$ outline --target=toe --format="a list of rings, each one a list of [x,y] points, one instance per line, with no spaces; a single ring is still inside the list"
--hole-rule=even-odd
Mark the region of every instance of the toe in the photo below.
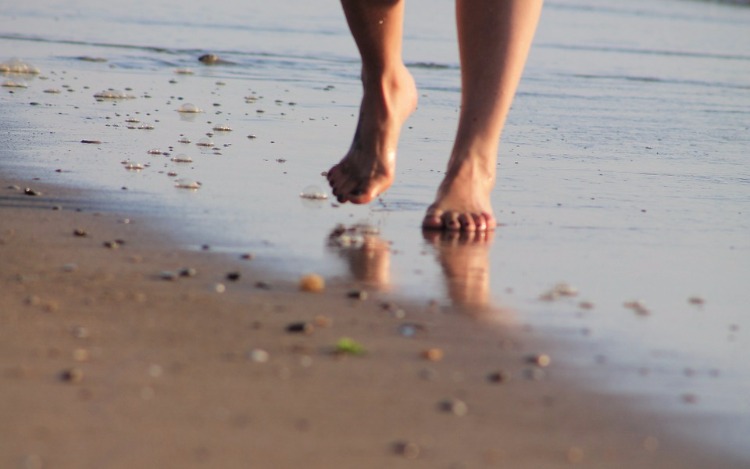
[[[443,214],[442,219],[444,229],[451,231],[461,231],[461,224],[459,220],[458,214],[454,212],[447,212]]]
[[[465,232],[472,232],[476,230],[474,219],[470,214],[461,214],[458,216],[458,220],[461,226],[461,230]]]
[[[443,230],[442,211],[438,210],[429,207],[423,219],[422,225],[423,229],[432,230]]]
[[[495,229],[497,225],[497,222],[493,214],[488,212],[483,212],[482,215],[485,221],[486,230],[491,231]]]
[[[471,217],[474,223],[475,229],[477,231],[486,231],[487,227],[486,221],[484,216],[481,214],[471,214]]]

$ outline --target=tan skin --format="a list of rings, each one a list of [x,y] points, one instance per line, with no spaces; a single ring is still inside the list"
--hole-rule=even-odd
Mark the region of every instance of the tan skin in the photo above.
[[[428,208],[422,224],[425,229],[456,231],[480,231],[493,230],[497,224],[491,207],[490,194],[495,182],[495,172],[500,136],[521,76],[542,7],[542,0],[456,0],[456,7],[462,87],[461,109],[456,136],[444,179],[439,187],[433,204]],[[362,58],[363,95],[358,124],[351,147],[342,160],[328,171],[328,179],[334,195],[341,202],[360,204],[368,203],[389,188],[395,176],[396,152],[401,127],[417,106],[417,90],[413,79],[403,62],[401,54],[404,5],[402,0],[341,0],[349,26]]]

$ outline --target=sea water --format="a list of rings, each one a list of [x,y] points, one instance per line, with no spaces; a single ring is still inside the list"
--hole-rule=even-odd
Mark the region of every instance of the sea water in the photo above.
[[[419,107],[402,132],[396,182],[387,193],[367,207],[335,206],[332,199],[299,197],[327,190],[323,173],[345,153],[355,128],[360,89],[357,52],[337,2],[291,0],[283,2],[131,1],[124,5],[81,0],[61,2],[5,2],[0,10],[0,62],[16,55],[40,68],[46,80],[30,77],[30,89],[3,95],[1,103],[38,100],[43,88],[65,86],[8,121],[6,167],[35,171],[65,168],[54,181],[92,188],[128,210],[160,215],[165,229],[189,246],[209,245],[230,255],[252,251],[258,264],[284,277],[312,271],[344,279],[354,278],[417,301],[460,304],[487,301],[514,311],[512,319],[579,345],[581,363],[608,378],[595,384],[611,391],[650,396],[644,403],[664,411],[703,412],[721,418],[699,437],[750,457],[743,435],[750,434],[750,320],[750,165],[750,8],[743,2],[572,0],[547,1],[535,43],[503,137],[493,204],[501,227],[488,239],[431,239],[418,226],[442,177],[456,125],[461,88],[452,1],[407,1],[404,57],[420,88]],[[45,133],[53,115],[57,145],[47,150],[36,148],[28,132]],[[135,100],[95,100],[94,94],[112,88],[135,96]],[[578,294],[548,301],[540,298],[561,282]],[[228,63],[206,66],[197,58],[211,52]],[[329,238],[340,226],[349,232],[345,247]],[[74,107],[64,99],[71,94],[91,96]],[[80,147],[84,137],[105,141],[99,147]],[[141,171],[124,171],[123,160],[144,166]],[[189,105],[204,112],[177,112]],[[171,161],[180,154],[193,163]]]

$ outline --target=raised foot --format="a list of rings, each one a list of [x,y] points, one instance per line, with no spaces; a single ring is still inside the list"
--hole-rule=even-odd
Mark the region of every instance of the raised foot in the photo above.
[[[417,99],[417,92],[414,80],[406,68],[402,66],[398,70],[384,74],[376,80],[363,78],[364,90],[357,127],[351,147],[342,160],[328,171],[327,177],[334,195],[340,203],[348,202],[359,204],[365,204],[377,197],[390,187],[395,177],[396,153],[401,127],[412,112],[416,109]]]

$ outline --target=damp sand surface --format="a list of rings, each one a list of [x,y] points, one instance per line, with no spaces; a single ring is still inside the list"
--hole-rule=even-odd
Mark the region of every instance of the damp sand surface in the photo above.
[[[418,312],[439,310],[446,336],[415,351],[421,360],[425,350],[461,343],[468,354],[460,366],[485,374],[480,357],[503,355],[475,337],[502,342],[506,325],[543,348],[564,345],[552,355],[570,366],[547,374],[560,379],[545,395],[551,399],[564,389],[582,392],[580,406],[601,395],[613,400],[618,417],[655,413],[667,425],[638,433],[638,447],[664,447],[664,441],[692,442],[703,457],[748,461],[743,436],[748,430],[750,366],[743,358],[750,353],[744,309],[750,299],[743,282],[749,275],[748,172],[742,160],[750,123],[746,74],[750,60],[743,48],[749,11],[746,7],[690,1],[641,2],[631,4],[548,1],[534,49],[501,146],[498,187],[492,199],[502,226],[490,238],[424,236],[417,225],[440,179],[454,129],[458,100],[458,71],[448,1],[444,20],[427,22],[417,13],[426,6],[411,1],[405,57],[421,88],[420,106],[403,133],[397,180],[387,195],[368,207],[337,206],[328,199],[299,197],[325,189],[324,171],[340,157],[353,133],[359,93],[356,54],[337,6],[303,2],[292,14],[269,7],[140,6],[125,14],[85,2],[69,10],[17,6],[3,15],[13,19],[0,40],[9,52],[42,72],[2,76],[27,87],[2,87],[3,171],[10,178],[2,195],[12,209],[36,200],[21,190],[41,183],[85,189],[76,206],[86,211],[115,210],[162,233],[178,256],[204,256],[204,245],[218,259],[232,262],[249,252],[254,275],[237,295],[238,308],[255,318],[269,313],[247,301],[281,283],[292,293],[298,277],[311,271],[324,276],[351,304],[350,289],[398,303],[408,300]],[[198,286],[168,283],[189,304],[191,291],[216,293],[219,282],[230,295],[239,284],[219,278],[231,270],[222,264]],[[382,328],[388,349],[419,327],[378,323],[350,333],[367,346]],[[553,468],[558,456],[606,467],[588,444],[570,442],[548,453]],[[550,439],[579,434],[575,417],[549,414]],[[163,292],[162,274],[190,263],[142,269],[144,287]],[[12,298],[43,310],[66,302],[25,291]],[[499,441],[500,419],[485,428],[472,421],[467,430]],[[391,442],[412,439],[360,436],[391,458]],[[233,346],[252,355],[255,341],[239,333]],[[474,409],[461,384],[441,399],[457,399]],[[200,316],[213,331],[232,328],[226,320]],[[8,454],[42,454],[44,438],[32,437],[35,446]],[[447,467],[463,458],[460,452],[433,456]],[[437,430],[416,443],[424,457],[436,437]],[[114,420],[123,416],[116,404],[98,401]],[[216,380],[230,379],[207,361],[204,371]],[[176,404],[171,412],[192,412],[197,399]],[[312,409],[319,405],[312,390],[299,398]],[[25,343],[43,366],[53,367],[41,351]],[[498,451],[522,462],[522,453],[503,445]],[[16,215],[3,217],[1,229],[14,231]],[[105,296],[118,291],[113,284],[91,287]],[[131,318],[135,337],[151,324]],[[28,403],[17,408],[57,421]],[[198,59],[209,52],[226,60],[206,64]],[[617,425],[601,417],[615,439],[622,437]],[[312,347],[319,353],[340,338],[332,337]],[[195,444],[195,458],[218,452]],[[9,268],[7,279],[22,277],[25,267]],[[377,364],[357,369],[378,379]],[[334,379],[336,402],[348,399]],[[310,425],[311,442],[327,433]],[[183,341],[198,329],[183,323]],[[360,409],[365,395],[351,398],[352,409]],[[463,407],[429,402],[430,410]],[[159,354],[168,342],[155,340],[152,350]],[[613,461],[632,461],[612,448]],[[36,424],[37,433],[45,433],[54,424]],[[72,439],[44,457],[55,458]],[[105,362],[102,368],[116,374],[115,362]],[[414,447],[404,443],[399,451],[414,455]],[[669,467],[663,460],[649,459],[653,467]],[[146,354],[138,341],[131,352]],[[352,322],[375,318],[365,312]],[[397,428],[407,419],[387,421]],[[83,288],[77,280],[67,293]],[[221,396],[209,393],[205,405]],[[73,422],[78,431],[90,422]]]

